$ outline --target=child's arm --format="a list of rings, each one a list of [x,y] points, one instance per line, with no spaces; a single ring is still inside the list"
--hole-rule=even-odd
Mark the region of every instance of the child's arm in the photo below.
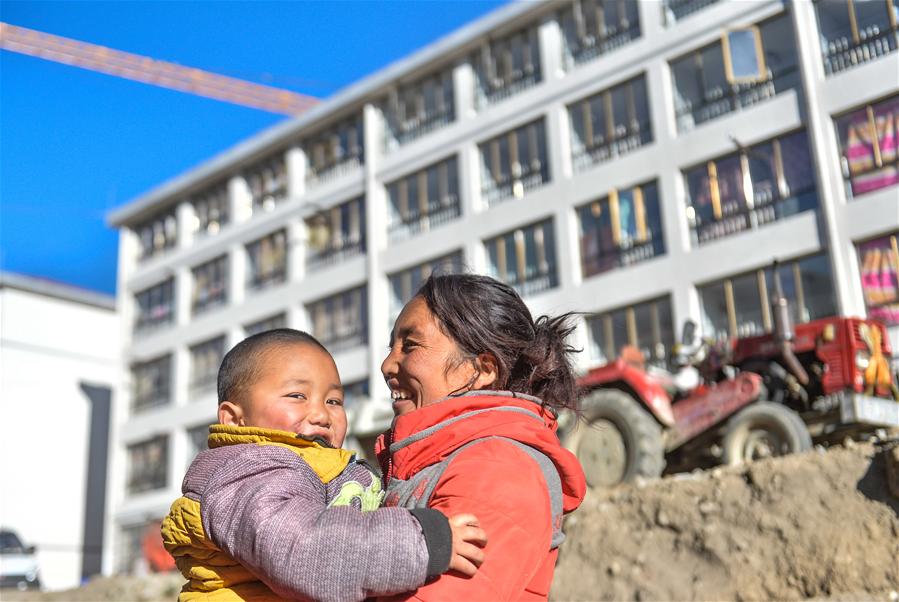
[[[359,600],[367,596],[414,590],[430,577],[445,572],[452,555],[451,531],[447,519],[438,511],[426,509],[416,511],[416,517],[402,508],[389,508],[363,513],[348,507],[327,508],[326,489],[312,469],[294,453],[276,446],[242,446],[240,452],[211,474],[200,500],[202,524],[209,539],[256,575],[279,595],[290,598],[310,598],[323,601]]]

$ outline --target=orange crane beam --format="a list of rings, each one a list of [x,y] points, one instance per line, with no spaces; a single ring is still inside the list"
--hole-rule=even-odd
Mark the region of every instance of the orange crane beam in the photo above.
[[[286,90],[254,83],[168,62],[0,22],[0,48],[19,53],[149,84],[276,113],[294,116],[310,108],[319,101],[315,98]]]

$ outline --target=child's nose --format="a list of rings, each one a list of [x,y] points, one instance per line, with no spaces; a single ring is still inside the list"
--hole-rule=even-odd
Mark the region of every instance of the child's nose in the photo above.
[[[328,413],[326,405],[324,401],[316,401],[311,404],[309,411],[307,415],[307,420],[309,423],[325,427],[330,426],[330,414]]]

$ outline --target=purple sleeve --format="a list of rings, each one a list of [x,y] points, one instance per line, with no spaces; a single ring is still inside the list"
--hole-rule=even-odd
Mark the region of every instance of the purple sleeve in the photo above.
[[[327,489],[312,469],[295,454],[278,446],[246,446],[246,450],[232,457],[211,474],[200,500],[203,526],[210,540],[255,574],[277,594],[287,598],[312,599],[324,602],[358,600],[371,596],[414,590],[425,582],[429,559],[425,539],[418,521],[404,508],[384,508],[364,513],[349,507],[327,508]]]

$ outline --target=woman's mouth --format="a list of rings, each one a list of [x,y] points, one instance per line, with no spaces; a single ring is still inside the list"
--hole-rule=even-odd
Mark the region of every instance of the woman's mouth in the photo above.
[[[391,395],[392,403],[395,414],[401,414],[415,409],[414,397],[410,392],[400,389],[391,387]]]

